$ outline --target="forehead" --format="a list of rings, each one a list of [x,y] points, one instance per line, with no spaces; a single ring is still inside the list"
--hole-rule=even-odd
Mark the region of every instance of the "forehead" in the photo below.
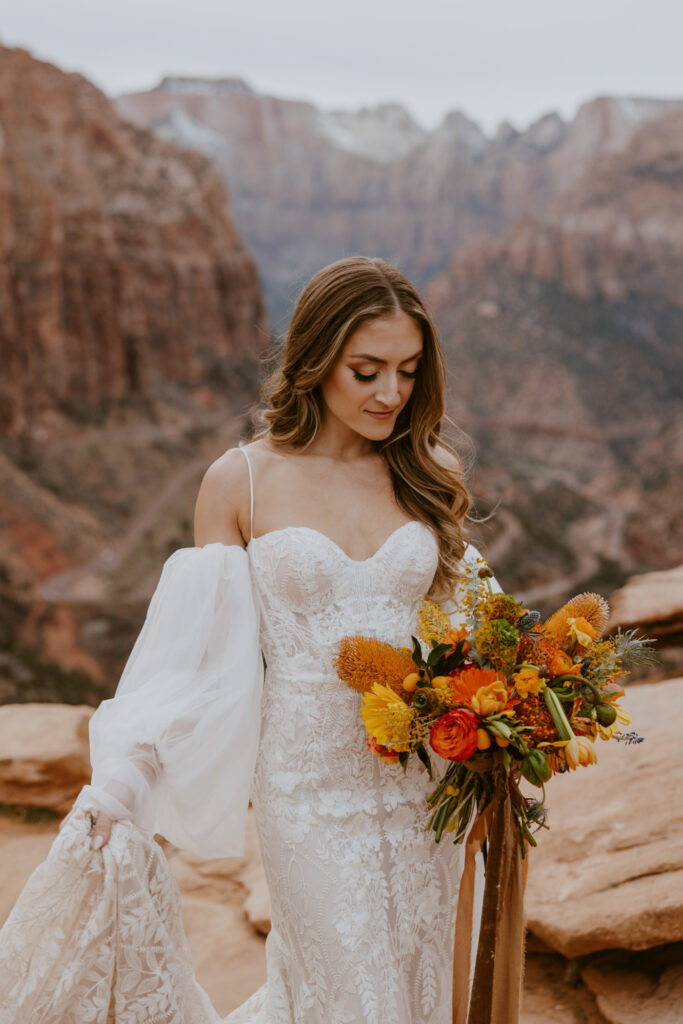
[[[381,358],[400,355],[405,358],[415,355],[422,350],[422,331],[417,321],[407,314],[401,312],[391,316],[385,316],[367,321],[358,328],[346,342],[343,350],[345,355],[364,354],[371,354]]]

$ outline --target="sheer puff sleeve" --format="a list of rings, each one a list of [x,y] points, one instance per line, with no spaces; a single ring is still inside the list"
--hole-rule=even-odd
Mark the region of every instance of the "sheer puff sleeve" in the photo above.
[[[263,667],[256,610],[246,550],[217,542],[198,547],[177,549],[167,560],[148,608],[146,618],[126,664],[114,697],[101,703],[90,720],[91,785],[84,786],[74,806],[102,810],[115,820],[127,819],[148,832],[161,834],[175,845],[207,858],[242,855],[244,848],[246,815],[259,738]]]

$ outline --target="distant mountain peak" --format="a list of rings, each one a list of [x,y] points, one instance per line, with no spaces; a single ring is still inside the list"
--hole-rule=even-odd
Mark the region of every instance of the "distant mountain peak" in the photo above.
[[[212,96],[241,95],[257,95],[257,93],[244,79],[237,77],[210,78],[198,76],[189,76],[171,75],[163,78],[153,91],[161,91],[171,94]]]
[[[412,117],[402,105],[397,103],[383,103],[373,107],[364,106],[357,110],[318,110],[316,118],[317,127],[321,134],[339,148],[378,162],[389,162],[407,155],[425,140],[427,133]]]

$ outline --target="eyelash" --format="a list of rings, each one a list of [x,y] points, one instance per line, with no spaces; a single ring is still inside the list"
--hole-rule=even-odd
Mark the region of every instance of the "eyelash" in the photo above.
[[[378,372],[368,375],[361,374],[354,369],[352,372],[357,381],[369,383],[378,376]],[[406,371],[399,371],[403,377],[410,379],[415,379],[418,374],[418,370],[410,372]]]

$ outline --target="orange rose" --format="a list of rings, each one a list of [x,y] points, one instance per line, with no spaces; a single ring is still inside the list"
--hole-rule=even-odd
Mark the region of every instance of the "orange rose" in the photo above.
[[[432,748],[439,756],[453,761],[466,760],[472,756],[477,748],[477,716],[467,708],[456,708],[441,716],[434,724],[431,730],[429,741]]]
[[[506,706],[508,698],[508,692],[504,681],[498,679],[486,686],[481,687],[472,698],[471,703],[472,708],[481,716],[485,716],[503,710]]]

